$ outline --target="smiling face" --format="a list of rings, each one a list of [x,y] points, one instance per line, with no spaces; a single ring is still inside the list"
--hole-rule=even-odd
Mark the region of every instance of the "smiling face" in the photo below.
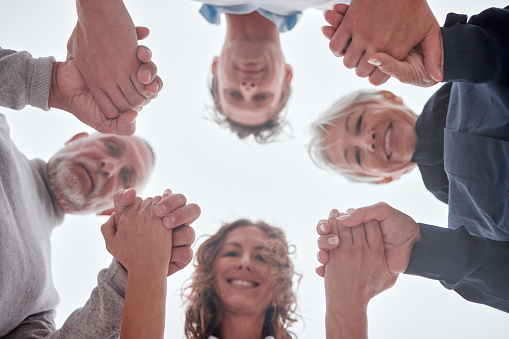
[[[417,142],[417,136],[415,130],[417,115],[404,106],[401,99],[389,92],[380,92],[385,98],[378,100],[356,105],[326,128],[326,135],[322,144],[330,161],[339,166],[351,172],[370,177],[379,178],[379,183],[390,182],[412,169],[415,165],[411,161]]]
[[[250,41],[240,40],[225,44],[220,57],[215,57],[212,66],[212,73],[217,83],[217,92],[216,105],[220,106],[223,114],[228,118],[237,123],[248,126],[254,126],[261,125],[274,118],[285,105],[289,91],[289,87],[292,77],[292,71],[291,66],[285,63],[280,46],[272,42],[262,41]]]
[[[67,143],[65,147],[54,155],[48,163],[48,173],[53,192],[59,204],[66,213],[81,213],[100,212],[105,210],[113,205],[112,199],[115,192],[120,189],[133,187],[138,188],[143,186],[153,166],[153,156],[147,144],[142,140],[136,137],[124,137],[113,135],[106,135],[96,134],[89,136],[85,133],[77,135]]]
[[[266,232],[255,226],[241,226],[229,232],[222,243],[213,266],[213,272],[215,279],[214,288],[226,312],[233,312],[240,314],[262,316],[271,304],[275,287],[274,274],[274,267],[269,264],[264,257],[264,245],[269,238]]]

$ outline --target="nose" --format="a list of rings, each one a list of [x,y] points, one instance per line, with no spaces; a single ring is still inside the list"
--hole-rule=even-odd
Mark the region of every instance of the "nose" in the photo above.
[[[248,271],[252,271],[252,265],[250,257],[251,256],[247,253],[243,253],[239,259],[239,260],[237,264],[237,269],[242,270],[240,269],[244,269]]]
[[[250,79],[252,80],[241,80],[241,86],[244,91],[249,91],[255,89],[257,85],[255,80]]]
[[[371,132],[361,136],[361,143],[363,147],[363,148],[367,149],[368,152],[375,152],[376,148],[376,133],[375,131],[371,131]]]
[[[112,161],[107,159],[103,159],[101,162],[101,171],[104,175],[108,177],[108,178],[113,176],[116,173],[117,165],[116,163]]]

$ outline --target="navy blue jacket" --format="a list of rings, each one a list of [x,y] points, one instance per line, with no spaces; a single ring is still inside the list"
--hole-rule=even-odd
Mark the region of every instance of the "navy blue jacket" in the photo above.
[[[473,17],[466,24],[466,16],[449,14],[442,30],[444,46],[444,80],[448,82],[428,102],[423,112],[435,125],[422,126],[416,125],[416,131],[422,128],[414,161],[420,162],[419,167],[426,185],[439,199],[449,204],[449,229],[421,224],[421,240],[414,244],[411,259],[406,273],[438,280],[447,288],[453,289],[467,300],[488,305],[509,313],[509,6],[505,9],[489,9]],[[434,151],[426,152],[427,146],[432,150],[435,144]],[[442,151],[442,161],[438,155]]]

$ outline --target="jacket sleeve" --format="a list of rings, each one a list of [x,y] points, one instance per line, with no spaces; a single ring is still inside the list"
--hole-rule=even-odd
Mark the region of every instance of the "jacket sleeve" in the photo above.
[[[83,308],[75,310],[68,318],[60,329],[55,330],[53,319],[55,312],[52,310],[33,315],[24,320],[19,326],[4,337],[10,339],[34,339],[49,338],[53,339],[78,338],[118,338],[120,333],[121,320],[124,303],[125,293],[127,281],[127,272],[123,266],[114,258],[109,268],[101,271],[98,275],[98,286],[94,288],[89,299]]]
[[[49,110],[48,103],[52,73],[52,68],[55,60],[53,57],[37,58],[33,58],[27,51],[18,52],[11,50],[0,48],[0,106],[18,110],[24,108],[27,104],[45,110]]]
[[[444,287],[453,290],[469,301],[487,305],[509,313],[509,249],[509,242],[497,241],[470,235],[463,226],[455,230],[428,225],[420,223],[421,235],[421,240],[414,244],[409,264],[405,274],[416,275],[440,281]]]
[[[509,81],[509,6],[503,9],[497,8],[490,8],[477,15],[471,17],[467,24],[467,16],[449,13],[442,29],[444,52],[444,82],[466,82],[483,83],[495,81]]]

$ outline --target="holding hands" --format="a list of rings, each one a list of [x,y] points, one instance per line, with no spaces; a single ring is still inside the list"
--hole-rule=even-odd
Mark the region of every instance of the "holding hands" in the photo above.
[[[135,133],[137,113],[154,98],[158,95],[164,84],[157,74],[157,67],[152,61],[151,51],[146,46],[138,46],[138,41],[149,36],[149,30],[145,27],[135,27],[122,1],[118,0],[110,1],[88,0],[86,1],[77,1],[78,21],[67,44],[68,54],[66,62],[56,62],[53,67],[49,106],[70,112],[81,121],[102,133],[125,135],[131,135]]]
[[[324,12],[324,17],[330,25],[322,28],[323,34],[330,40],[329,47],[334,56],[344,57],[344,65],[349,68],[356,68],[356,74],[361,77],[369,77],[369,81],[375,85],[380,85],[386,82],[390,76],[397,77],[400,81],[420,85],[432,86],[429,82],[437,82],[443,79],[443,51],[441,33],[439,25],[425,0],[391,0],[383,2],[368,0],[353,0],[350,6],[343,4],[336,4],[333,9]],[[405,60],[413,48],[420,44],[420,53],[415,51],[414,55],[420,55],[420,59],[411,58],[411,62],[403,65],[394,63],[400,60]],[[413,78],[426,76],[430,78],[426,81]],[[391,66],[380,67],[382,64]],[[412,70],[418,64],[418,68]]]
[[[375,219],[379,223],[383,239],[383,244],[389,272],[394,275],[404,272],[407,268],[411,255],[413,244],[420,239],[420,227],[412,218],[384,203],[378,203],[374,205],[356,209],[350,209],[345,213],[339,213],[336,219],[339,226],[351,228]],[[337,247],[342,240],[335,235],[330,233],[332,228],[330,221],[318,223],[317,231],[320,236],[318,240],[319,254],[319,259],[322,264],[326,265],[328,261],[328,256],[327,252]],[[317,273],[322,276],[325,274],[325,267],[317,267]]]
[[[137,198],[134,188],[117,192],[114,197],[115,211],[107,222],[101,227],[108,251],[130,272],[132,269],[156,267],[165,271],[165,275],[171,275],[187,266],[192,258],[192,251],[191,246],[195,239],[194,230],[189,225],[199,217],[201,211],[197,204],[186,204],[186,198],[180,194],[172,194],[171,190],[165,190],[164,195],[145,199]]]
[[[329,230],[329,235],[322,235],[319,241],[320,250],[318,259],[327,266],[317,269],[318,274],[325,277],[326,307],[326,326],[327,338],[341,337],[354,338],[367,338],[367,305],[374,296],[393,286],[397,278],[397,274],[393,274],[389,271],[385,255],[381,229],[378,221],[372,220],[354,227],[342,226],[336,218],[340,216],[337,210],[332,210],[328,220],[321,220],[318,226],[319,234],[324,234],[324,229]],[[336,246],[332,246],[326,241],[330,246],[320,245],[324,239],[335,239]],[[328,252],[322,248],[328,248]]]

